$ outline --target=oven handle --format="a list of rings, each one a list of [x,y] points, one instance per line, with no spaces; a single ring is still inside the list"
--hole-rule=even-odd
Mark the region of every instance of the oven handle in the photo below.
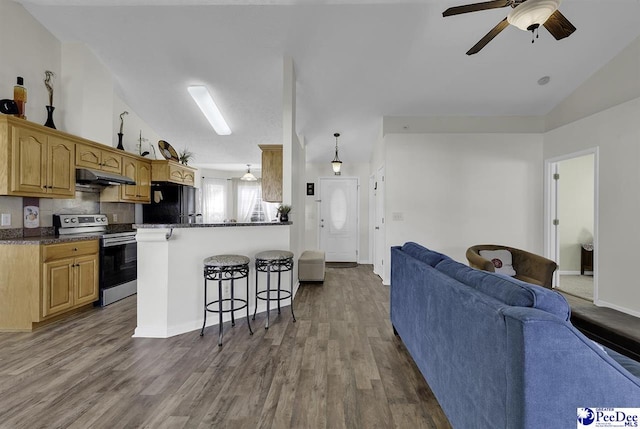
[[[132,238],[128,238],[120,240],[115,240],[103,241],[103,247],[111,247],[129,244],[135,244],[136,242],[135,238],[131,239]]]

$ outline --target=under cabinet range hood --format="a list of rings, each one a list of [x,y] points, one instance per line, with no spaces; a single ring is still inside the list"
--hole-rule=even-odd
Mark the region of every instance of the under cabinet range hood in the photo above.
[[[113,173],[84,168],[78,168],[76,171],[76,183],[81,184],[98,185],[102,186],[119,185],[125,184],[130,185],[135,185],[136,182],[127,177]]]

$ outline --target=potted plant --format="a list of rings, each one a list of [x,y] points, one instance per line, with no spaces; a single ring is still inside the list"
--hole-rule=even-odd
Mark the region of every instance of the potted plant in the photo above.
[[[277,211],[280,219],[280,222],[287,222],[289,221],[288,216],[293,206],[289,205],[282,204],[278,207]]]
[[[179,154],[179,161],[184,165],[188,165],[188,163],[193,157],[195,155],[186,148],[181,152]]]

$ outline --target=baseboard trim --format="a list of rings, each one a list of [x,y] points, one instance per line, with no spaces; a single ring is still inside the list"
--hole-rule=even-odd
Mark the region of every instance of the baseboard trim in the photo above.
[[[610,308],[632,316],[640,318],[640,312],[629,309],[618,305],[614,304],[601,300],[597,300],[593,303],[597,306]]]

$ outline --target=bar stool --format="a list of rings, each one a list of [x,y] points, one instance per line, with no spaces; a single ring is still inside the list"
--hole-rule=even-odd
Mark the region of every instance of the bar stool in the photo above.
[[[256,305],[254,310],[253,321],[255,319],[257,308],[257,303],[259,299],[267,302],[267,317],[265,329],[269,328],[270,301],[276,300],[278,307],[278,314],[281,314],[280,305],[280,301],[291,298],[291,310],[293,322],[296,321],[293,309],[293,298],[292,294],[293,288],[293,268],[294,264],[292,252],[279,250],[271,250],[258,253],[255,257],[256,283]],[[262,291],[258,291],[258,272],[267,272],[267,289]],[[281,289],[281,272],[290,271],[290,286],[289,290]],[[271,289],[271,285],[270,281],[272,272],[277,272],[278,276],[278,280],[277,289]],[[272,292],[276,292],[278,297],[272,298]]]
[[[223,313],[231,313],[232,326],[235,326],[234,312],[246,308],[247,310],[247,322],[251,336],[253,333],[249,319],[249,309],[248,305],[249,293],[249,281],[248,279],[250,258],[242,255],[216,255],[204,259],[204,320],[200,335],[203,336],[206,324],[207,312],[219,313],[219,332],[218,345],[222,346],[223,328]],[[246,299],[243,299],[234,297],[234,281],[242,278],[246,279]],[[207,297],[207,280],[218,281],[218,299],[208,302]],[[223,298],[223,281],[230,280],[230,298]],[[230,309],[223,309],[223,302],[230,302]],[[235,307],[236,302],[243,305]],[[215,307],[217,303],[217,310],[210,307]]]

